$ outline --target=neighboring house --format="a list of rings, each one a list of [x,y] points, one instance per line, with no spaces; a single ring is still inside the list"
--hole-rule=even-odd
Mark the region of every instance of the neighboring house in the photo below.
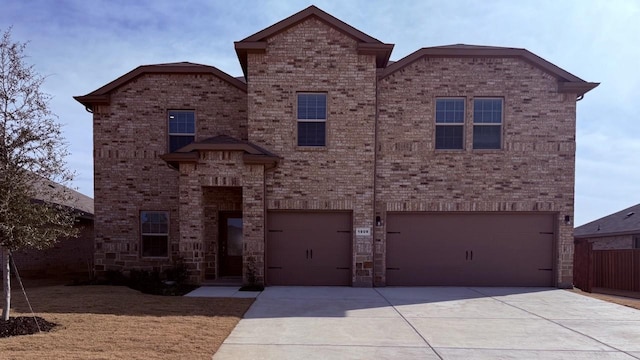
[[[75,226],[79,232],[78,237],[60,239],[52,247],[40,250],[32,249],[21,250],[13,252],[13,259],[21,275],[29,277],[63,277],[73,275],[82,275],[87,276],[93,272],[94,240],[94,204],[93,199],[74,190],[44,179],[39,186],[48,187],[47,191],[41,192],[40,197],[34,201],[48,201],[47,196],[41,193],[56,192],[65,192],[70,196],[65,196],[64,202],[59,204],[73,209],[77,218]]]
[[[241,81],[211,66],[183,63],[141,66],[77,100],[93,113],[96,220],[96,271],[165,268],[178,258],[186,262],[193,282],[254,278],[268,285],[447,285],[572,286],[572,277],[576,101],[599,84],[586,82],[524,49],[460,45],[423,48],[393,63],[389,59],[394,45],[385,44],[312,6],[234,44],[245,77]]]
[[[622,249],[640,249],[640,203],[631,207],[593,221],[574,229],[574,236],[577,241],[587,241],[593,244],[592,246],[593,250]]]

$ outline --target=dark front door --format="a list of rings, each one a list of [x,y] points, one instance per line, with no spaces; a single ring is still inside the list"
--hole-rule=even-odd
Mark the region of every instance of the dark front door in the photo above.
[[[219,215],[219,255],[220,265],[219,270],[220,276],[242,276],[243,233],[243,224],[242,213],[236,212],[221,212]]]

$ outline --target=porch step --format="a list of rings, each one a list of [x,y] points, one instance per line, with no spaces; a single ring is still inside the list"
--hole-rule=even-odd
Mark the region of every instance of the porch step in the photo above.
[[[211,279],[202,281],[200,285],[203,286],[238,286],[238,287],[242,286],[242,277],[221,277],[217,279]]]

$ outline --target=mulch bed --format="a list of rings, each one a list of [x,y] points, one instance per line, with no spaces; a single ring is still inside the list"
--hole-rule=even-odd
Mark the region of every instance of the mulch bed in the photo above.
[[[57,324],[49,322],[39,317],[29,317],[22,316],[18,317],[10,317],[8,321],[0,320],[0,338],[22,335],[28,335],[38,333],[39,331],[43,332],[47,332],[54,328]]]

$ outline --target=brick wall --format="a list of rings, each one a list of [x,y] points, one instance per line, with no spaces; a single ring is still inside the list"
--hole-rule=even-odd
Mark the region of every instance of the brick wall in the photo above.
[[[97,271],[128,268],[160,268],[171,265],[170,259],[140,259],[139,214],[140,210],[161,210],[170,212],[170,250],[172,257],[179,254],[179,234],[178,171],[170,168],[158,156],[167,153],[167,111],[175,109],[196,110],[196,140],[223,134],[242,139],[247,139],[246,112],[246,93],[210,74],[144,74],[112,92],[110,105],[94,106],[95,225],[96,241],[95,263]]]
[[[13,252],[13,258],[16,265],[21,276],[30,277],[67,277],[73,275],[83,275],[86,279],[92,270],[93,265],[94,247],[94,243],[93,239],[94,235],[93,220],[82,219],[76,226],[79,230],[79,236],[76,238],[69,238],[61,239],[50,248],[39,250],[32,249]]]
[[[633,239],[633,235],[620,235],[618,236],[606,236],[595,238],[589,238],[588,241],[593,244],[592,250],[600,250],[623,249],[634,249]]]
[[[516,58],[441,58],[423,58],[379,81],[379,107],[376,212],[384,219],[386,211],[539,211],[556,213],[559,226],[557,267],[559,284],[571,284],[573,247],[572,225],[563,223],[565,214],[573,217],[575,138],[575,96],[568,94],[557,94],[557,79]],[[503,97],[503,150],[472,150],[473,97]],[[466,114],[464,133],[464,150],[435,150],[435,101],[436,97],[461,97],[465,99]],[[376,237],[377,273],[384,273],[384,227],[378,227]],[[385,283],[383,276],[376,281]]]
[[[354,227],[373,227],[373,187],[376,67],[374,55],[358,55],[356,41],[314,17],[310,18],[268,39],[265,54],[248,54],[249,140],[265,147],[283,157],[283,161],[272,171],[267,172],[266,185],[267,209],[330,210],[352,210]],[[297,147],[296,92],[327,92],[327,147],[314,149]],[[372,236],[354,237],[353,285],[372,286]]]

